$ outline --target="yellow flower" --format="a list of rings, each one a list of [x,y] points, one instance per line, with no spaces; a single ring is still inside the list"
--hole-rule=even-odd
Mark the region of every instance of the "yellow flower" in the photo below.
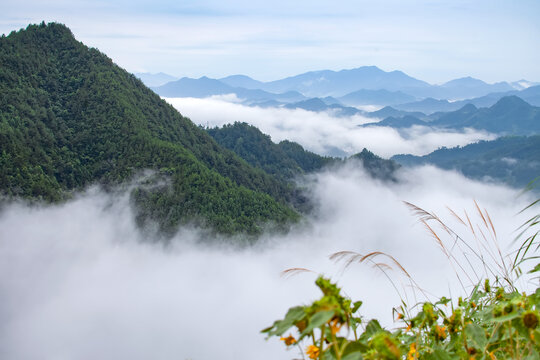
[[[446,331],[446,327],[441,327],[438,325],[435,326],[435,331],[436,337],[440,340],[444,340],[446,337],[447,336]]]
[[[412,343],[410,346],[410,349],[408,353],[407,360],[413,360],[415,359],[415,355],[417,352],[416,347],[416,343]]]
[[[295,338],[294,338],[290,333],[288,337],[281,337],[280,340],[284,341],[287,346],[289,346],[295,344],[297,342]]]
[[[334,318],[330,323],[329,325],[330,325],[331,332],[333,335],[337,334],[342,326],[342,324],[340,324],[338,318]]]
[[[314,359],[318,358],[320,353],[320,349],[318,347],[313,345],[309,345],[306,350],[306,354],[308,355],[310,359]]]

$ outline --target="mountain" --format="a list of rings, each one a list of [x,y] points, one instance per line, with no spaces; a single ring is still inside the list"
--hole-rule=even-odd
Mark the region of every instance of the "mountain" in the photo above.
[[[534,106],[540,106],[540,86],[537,85],[526,88],[522,90],[515,90],[503,92],[494,92],[480,97],[457,101],[450,102],[446,100],[437,100],[432,98],[428,98],[420,101],[402,104],[394,105],[394,108],[405,111],[417,111],[432,114],[430,113],[453,111],[457,110],[467,104],[472,104],[478,107],[489,107],[495,104],[497,101],[506,96],[517,96]]]
[[[346,159],[331,157],[323,157],[305,150],[302,146],[294,142],[285,140],[277,144],[272,142],[271,138],[255,127],[244,123],[236,123],[218,128],[207,129],[210,135],[221,145],[233,151],[252,165],[286,181],[296,178],[300,175],[318,171],[326,167],[335,166],[340,166],[344,164],[360,164],[372,177],[386,181],[396,181],[395,172],[401,166],[394,161],[381,158],[366,149]],[[309,209],[309,204],[305,202],[297,205]]]
[[[533,82],[523,79],[516,81],[509,84],[515,89],[518,90],[523,90],[528,88],[531,87],[540,85],[540,83],[536,82]]]
[[[390,117],[399,118],[406,116],[412,116],[422,120],[427,120],[428,118],[424,113],[420,112],[410,112],[396,109],[390,106],[386,106],[379,110],[371,112],[365,113],[364,116],[369,117],[383,119]]]
[[[421,112],[426,114],[430,114],[436,112],[454,111],[460,107],[455,104],[446,100],[440,100],[433,98],[429,97],[419,101],[401,104],[393,105],[395,109],[404,111],[413,112]]]
[[[384,159],[376,155],[368,150],[364,148],[361,152],[354,155],[350,157],[347,161],[354,161],[358,160],[361,161],[363,166],[371,176],[378,179],[385,180],[397,181],[395,177],[395,172],[401,167],[398,163],[393,160],[389,159]]]
[[[351,116],[359,114],[363,114],[364,112],[353,107],[347,107],[336,103],[328,104],[324,99],[316,98],[311,98],[303,101],[287,104],[283,107],[290,109],[303,109],[309,111],[317,112],[326,111],[331,113],[336,116]]]
[[[234,92],[232,87],[217,80],[203,76],[202,78],[196,79],[185,77],[175,81],[169,82],[161,86],[153,87],[153,90],[161,96],[166,97],[191,97],[202,98],[217,95],[230,94]]]
[[[219,80],[203,77],[195,79],[185,77],[183,78],[166,84],[161,86],[152,88],[159,95],[165,97],[189,97],[202,98],[217,95],[234,94],[239,98],[249,102],[258,102],[272,100],[283,102],[299,101],[306,98],[299,93],[294,91],[290,91],[279,94],[275,94],[259,89],[249,89],[238,87],[233,87]]]
[[[417,117],[409,115],[402,117],[390,117],[375,123],[364,124],[363,126],[387,126],[396,128],[409,127],[413,125],[423,125],[438,128],[445,128],[459,130],[466,128],[472,128],[502,135],[528,135],[540,133],[540,107],[536,107],[532,106],[517,96],[508,96],[501,99],[491,107],[487,108],[478,108],[472,104],[467,104],[455,111],[450,112],[436,113],[427,118],[420,119]]]
[[[442,148],[422,157],[410,155],[397,155],[391,158],[404,166],[416,166],[424,164],[431,164],[446,169],[456,170],[468,177],[484,181],[502,182],[521,189],[540,175],[540,135],[528,136],[530,137],[520,136],[504,137],[491,141],[482,141],[462,147],[458,147],[450,149]]]
[[[366,105],[390,105],[401,104],[415,101],[417,98],[399,91],[389,91],[384,89],[376,90],[371,90],[361,89],[348,94],[339,98],[339,101],[347,105],[353,106]]]
[[[233,87],[239,87],[247,89],[262,89],[263,83],[244,75],[233,75],[224,78],[218,79],[221,82]]]
[[[267,91],[274,92],[297,91],[308,97],[319,97],[330,96],[339,97],[361,89],[370,90],[376,90],[385,89],[389,91],[402,91],[409,94],[408,90],[412,90],[429,88],[431,85],[427,83],[413,78],[400,71],[396,71],[386,72],[375,66],[365,66],[353,69],[337,71],[326,70],[309,72],[279,80],[265,83],[263,89]]]
[[[516,90],[512,91],[491,93],[481,97],[455,102],[455,106],[462,106],[467,103],[471,103],[478,107],[487,107],[491,106],[497,102],[497,101],[506,96],[517,96],[523,100],[534,106],[540,106],[540,86],[532,86],[518,91]]]
[[[134,75],[142,81],[146,86],[150,87],[154,87],[163,85],[169,82],[177,80],[177,78],[171,75],[166,74],[162,72],[152,74],[154,73],[135,73]]]
[[[408,128],[415,125],[426,126],[431,126],[428,122],[421,120],[416,117],[409,115],[399,117],[388,117],[378,122],[363,124],[362,127],[381,126],[391,127],[396,128]]]
[[[246,123],[235,122],[235,124],[225,125],[221,128],[211,128],[206,130],[219,144],[233,151],[253,166],[257,167],[286,181],[289,181],[301,174],[314,171],[319,170],[324,166],[334,161],[334,159],[329,157],[323,157],[303,149],[299,144],[288,141],[283,141],[278,144],[274,143],[268,135],[264,134],[257,128]]]
[[[517,96],[509,96],[501,99],[491,107],[478,109],[473,104],[468,104],[459,110],[441,115],[438,119],[432,121],[431,125],[435,127],[454,128],[470,128],[479,129],[494,133],[502,134],[525,135],[540,133],[540,108],[532,106]]]
[[[488,84],[483,81],[469,77],[465,77],[450,81],[438,87],[438,91],[434,95],[441,99],[460,99],[483,96],[483,95],[494,92],[502,92],[514,90],[514,87],[506,82],[501,82],[493,84]]]
[[[175,110],[134,76],[117,66],[104,54],[77,41],[65,25],[43,23],[0,37],[0,190],[5,198],[21,197],[35,201],[61,201],[70,197],[73,192],[92,184],[103,184],[107,187],[117,186],[137,178],[137,174],[151,169],[152,177],[130,193],[139,225],[156,224],[166,234],[174,232],[181,223],[204,224],[221,233],[237,233],[258,234],[263,223],[274,223],[280,228],[300,217],[288,204],[295,201],[295,189],[258,169],[252,167],[232,152],[222,147],[209,135]]]

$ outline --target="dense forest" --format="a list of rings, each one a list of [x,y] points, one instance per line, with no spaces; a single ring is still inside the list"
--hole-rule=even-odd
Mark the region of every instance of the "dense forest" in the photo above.
[[[234,124],[225,125],[221,128],[213,128],[207,129],[208,133],[222,146],[233,151],[253,166],[257,167],[284,180],[289,180],[301,174],[319,170],[328,164],[338,160],[334,158],[321,156],[305,150],[301,145],[287,140],[281,142],[277,144],[272,141],[269,135],[264,134],[257,128],[246,123],[235,122]]]
[[[392,160],[383,159],[366,149],[345,159],[321,156],[306,150],[298,143],[284,140],[276,144],[271,140],[270,136],[263,133],[257,128],[246,123],[235,122],[237,123],[225,125],[221,128],[213,128],[207,129],[208,133],[221,145],[233,151],[252,165],[265,171],[279,178],[283,181],[290,181],[300,175],[318,171],[331,166],[337,166],[347,164],[359,165],[371,176],[378,179],[395,181],[395,173],[401,165]]]
[[[151,169],[160,181],[135,189],[131,196],[140,222],[157,221],[161,229],[171,232],[180,224],[194,221],[205,224],[222,233],[259,233],[263,223],[286,224],[298,219],[299,215],[289,204],[294,203],[297,192],[291,184],[286,184],[258,169],[216,143],[211,136],[184,117],[136,78],[116,65],[104,54],[77,41],[67,27],[54,23],[40,23],[0,38],[0,190],[4,199],[19,197],[50,202],[62,201],[75,191],[96,183],[113,186],[135,178],[142,170]]]
[[[535,179],[540,173],[540,135],[532,136],[514,136],[502,137],[492,141],[482,141],[462,147],[449,148],[442,148],[422,157],[410,155],[398,155],[391,158],[401,164],[409,166],[427,164],[431,164],[441,168],[457,170],[466,176],[474,179],[498,181],[517,187],[522,188]]]

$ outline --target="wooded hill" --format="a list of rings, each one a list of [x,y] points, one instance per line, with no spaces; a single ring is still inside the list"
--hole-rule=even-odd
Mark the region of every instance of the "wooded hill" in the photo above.
[[[139,222],[156,221],[162,230],[173,232],[180,223],[194,222],[206,224],[221,233],[259,233],[264,222],[284,225],[299,218],[298,214],[289,204],[295,201],[295,188],[253,167],[230,151],[220,146],[205,132],[175,110],[134,76],[117,66],[104,54],[77,41],[66,26],[54,23],[43,23],[0,37],[0,189],[4,199],[19,197],[55,202],[68,198],[72,192],[93,184],[116,185],[131,179],[144,169],[151,169],[164,181],[137,188],[132,194]]]

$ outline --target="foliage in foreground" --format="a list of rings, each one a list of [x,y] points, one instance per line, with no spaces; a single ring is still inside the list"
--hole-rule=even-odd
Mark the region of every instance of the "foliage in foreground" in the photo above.
[[[394,310],[401,327],[394,331],[385,330],[376,319],[367,321],[358,313],[362,303],[355,302],[341,295],[339,287],[321,275],[315,282],[324,295],[310,305],[293,307],[287,313],[284,319],[276,321],[271,327],[262,330],[270,336],[279,336],[287,346],[306,346],[305,351],[310,359],[335,359],[339,360],[380,359],[461,359],[465,358],[484,359],[540,359],[540,338],[539,323],[540,288],[528,295],[513,291],[506,291],[501,287],[492,288],[487,280],[482,288],[477,286],[467,299],[460,299],[456,305],[444,297],[437,301],[420,304],[418,313],[408,315],[403,307]]]
[[[409,307],[402,299],[402,305],[391,310],[398,325],[395,330],[390,331],[382,327],[376,318],[368,321],[359,314],[362,301],[354,302],[341,294],[341,289],[321,274],[315,282],[323,294],[321,298],[308,305],[291,307],[285,317],[262,331],[270,337],[279,337],[288,348],[296,346],[311,359],[337,360],[392,359],[540,359],[540,312],[540,287],[531,293],[520,292],[515,284],[522,273],[520,267],[525,261],[539,259],[534,253],[540,246],[537,239],[540,215],[535,215],[520,226],[521,236],[528,231],[533,231],[512,254],[511,264],[506,264],[504,256],[500,255],[500,276],[495,276],[496,286],[491,286],[488,275],[483,282],[478,281],[468,296],[454,301],[445,297],[432,301],[428,301]],[[464,240],[448,227],[435,215],[412,205],[408,204],[435,238],[445,254],[460,270],[465,270],[451,251]],[[380,269],[383,264],[374,262],[374,258],[380,255],[388,257],[412,280],[409,275],[394,258],[380,252],[374,252],[364,256],[346,251],[331,255],[332,259],[347,260],[347,265],[356,262],[370,262]],[[428,223],[431,219],[435,221],[453,237],[452,247],[448,248]],[[485,241],[481,254],[467,244],[470,254],[478,255],[487,273],[493,271],[483,255],[489,255],[488,238],[481,233]],[[475,205],[486,229],[493,229],[493,236],[497,236],[488,213]],[[468,221],[472,234],[476,237],[473,225]],[[539,263],[530,273],[540,271]],[[539,204],[540,200],[536,200],[528,208]],[[290,269],[285,272],[293,272],[306,269]],[[472,268],[470,258],[465,258]],[[454,212],[450,210],[455,217],[461,220]]]

